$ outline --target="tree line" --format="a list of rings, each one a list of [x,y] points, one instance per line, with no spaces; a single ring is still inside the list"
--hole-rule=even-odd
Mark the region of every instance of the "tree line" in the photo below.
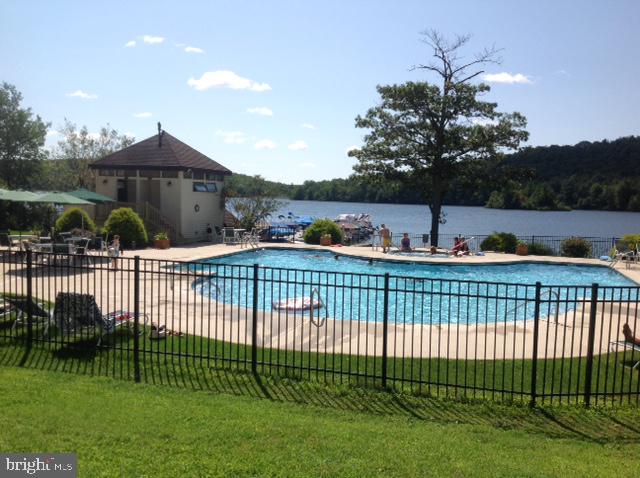
[[[449,205],[481,206],[508,209],[557,210],[579,209],[621,211],[640,211],[640,136],[630,136],[617,139],[592,142],[583,141],[575,145],[527,147],[516,153],[506,156],[499,168],[503,172],[496,177],[506,176],[512,178],[502,181],[453,182],[444,202]],[[355,176],[319,181],[310,180],[298,185],[260,180],[266,191],[273,196],[297,200],[414,204],[423,203],[423,191],[405,186],[399,181],[387,180],[374,183]],[[235,173],[230,180],[230,185],[238,195],[249,194],[254,186],[255,177]]]

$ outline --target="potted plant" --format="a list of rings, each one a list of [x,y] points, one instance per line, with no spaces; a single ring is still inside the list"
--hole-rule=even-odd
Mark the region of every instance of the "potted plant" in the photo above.
[[[332,238],[331,234],[325,234],[320,237],[320,245],[325,246],[330,246],[332,242]]]
[[[528,255],[528,245],[523,241],[518,241],[517,245],[516,246],[516,255],[518,255],[523,256]]]
[[[154,235],[154,247],[157,249],[166,249],[170,248],[170,243],[168,235],[164,232],[160,232]]]

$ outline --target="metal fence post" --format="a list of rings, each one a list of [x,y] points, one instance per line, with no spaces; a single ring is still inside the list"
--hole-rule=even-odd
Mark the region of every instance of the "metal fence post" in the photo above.
[[[538,280],[535,285],[535,294],[534,317],[533,345],[532,358],[530,407],[536,407],[537,391],[537,367],[538,353],[539,331],[540,308],[541,300],[541,284]]]
[[[589,408],[590,404],[592,383],[593,363],[595,332],[595,325],[597,313],[597,305],[599,284],[593,283],[591,290],[591,297],[589,323],[588,339],[585,378],[585,386],[584,395],[585,407]]]
[[[32,318],[33,310],[33,261],[32,252],[29,248],[26,252],[27,271],[27,346],[31,347],[33,339],[33,322]]]
[[[140,325],[139,321],[140,315],[140,258],[137,254],[134,258],[134,352],[134,378],[135,382],[141,382],[139,358],[139,349]]]
[[[251,360],[251,369],[253,374],[257,374],[257,324],[258,302],[258,264],[253,264],[253,281],[252,326],[252,337]]]
[[[389,298],[389,273],[385,273],[384,278],[384,288],[383,311],[383,330],[382,353],[382,387],[387,388],[387,372],[388,350],[388,320]]]

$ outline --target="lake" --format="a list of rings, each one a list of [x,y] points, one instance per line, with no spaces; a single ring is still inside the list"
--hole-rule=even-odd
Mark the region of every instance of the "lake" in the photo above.
[[[541,211],[506,210],[461,206],[445,206],[446,223],[441,225],[440,232],[444,234],[480,235],[500,231],[512,232],[519,235],[547,235],[564,236],[575,235],[597,237],[618,237],[627,233],[640,233],[640,213],[601,211],[586,211],[582,210],[545,212]],[[410,205],[309,201],[283,200],[284,206],[274,215],[291,213],[298,215],[309,215],[321,218],[327,217],[332,219],[342,213],[367,213],[371,215],[375,226],[384,223],[394,232],[427,233],[430,229],[430,215],[428,207],[424,205]]]

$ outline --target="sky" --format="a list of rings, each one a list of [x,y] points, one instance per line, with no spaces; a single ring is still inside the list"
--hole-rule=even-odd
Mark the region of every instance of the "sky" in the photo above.
[[[571,144],[640,134],[640,27],[640,2],[635,0],[587,1],[366,1],[256,1],[101,2],[2,0],[0,4],[0,80],[13,84],[23,93],[23,103],[51,124],[46,145],[55,145],[65,118],[96,133],[105,123],[140,140],[156,134],[158,120],[166,131],[236,172],[262,175],[268,179],[292,183],[348,176],[354,163],[346,151],[361,144],[364,131],[355,128],[354,119],[379,101],[375,85],[436,80],[425,71],[411,70],[412,65],[429,62],[432,52],[421,40],[421,32],[433,28],[448,36],[471,33],[471,40],[463,53],[470,57],[488,45],[502,48],[502,64],[488,66],[483,80],[492,87],[486,99],[497,102],[501,112],[518,111],[528,117],[529,145]]]

